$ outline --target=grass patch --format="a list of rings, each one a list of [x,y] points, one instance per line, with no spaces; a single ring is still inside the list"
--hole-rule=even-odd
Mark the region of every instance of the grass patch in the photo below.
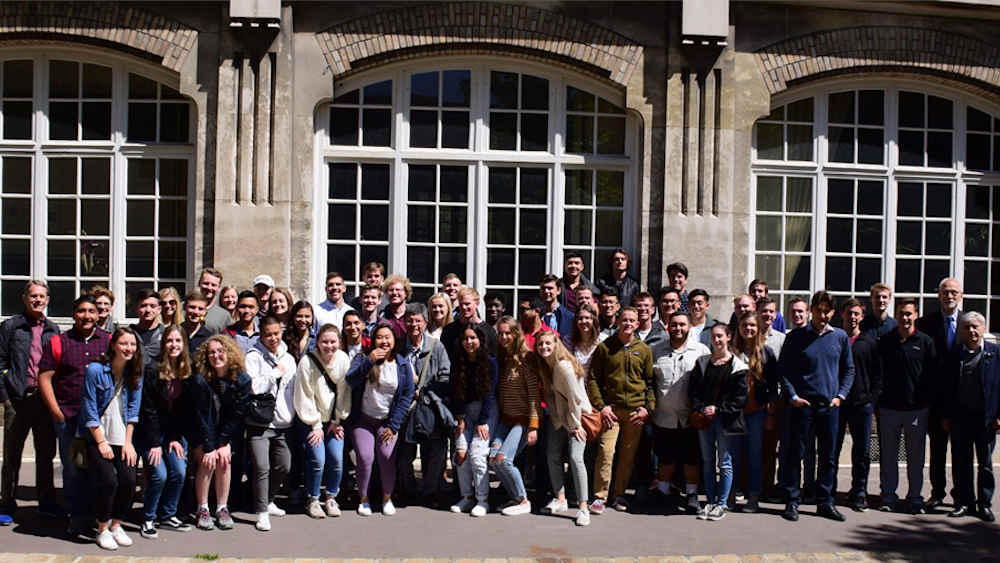
[[[207,561],[214,561],[220,559],[219,554],[215,553],[199,553],[194,555],[194,559],[199,559]]]

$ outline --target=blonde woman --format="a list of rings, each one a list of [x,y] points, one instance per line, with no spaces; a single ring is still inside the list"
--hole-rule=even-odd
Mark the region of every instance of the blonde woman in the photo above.
[[[427,334],[433,338],[440,339],[444,327],[453,321],[453,311],[450,297],[444,293],[438,293],[431,296],[427,302]]]
[[[583,413],[593,412],[586,390],[586,373],[569,351],[563,345],[557,332],[545,331],[536,337],[533,368],[542,384],[544,399],[549,408],[547,423],[547,458],[552,489],[556,496],[543,510],[549,514],[568,510],[564,486],[563,461],[563,450],[568,450],[569,466],[574,482],[578,505],[575,521],[576,526],[587,526],[591,522],[588,507],[587,471],[584,461],[586,437],[581,421]]]
[[[161,305],[161,321],[164,326],[168,326],[173,324],[180,325],[184,320],[183,310],[180,306],[181,299],[179,294],[175,288],[167,286],[159,290],[157,294]]]

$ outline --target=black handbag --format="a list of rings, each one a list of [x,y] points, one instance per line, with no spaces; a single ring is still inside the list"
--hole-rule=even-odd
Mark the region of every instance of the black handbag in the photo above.
[[[285,378],[279,378],[273,392],[269,391],[264,393],[254,394],[250,395],[247,414],[245,418],[247,424],[258,426],[266,427],[270,425],[273,419],[276,402],[276,394]],[[274,368],[277,364],[271,361],[267,356],[262,354],[265,360]]]

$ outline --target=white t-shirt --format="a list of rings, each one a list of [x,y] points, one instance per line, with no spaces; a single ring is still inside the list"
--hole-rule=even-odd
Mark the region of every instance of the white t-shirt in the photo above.
[[[377,383],[367,382],[365,388],[362,399],[362,413],[372,418],[380,420],[387,418],[389,414],[392,401],[399,382],[397,365],[395,361],[387,361],[378,366],[379,376]]]
[[[122,408],[122,393],[120,390],[119,393],[115,394],[101,419],[101,426],[105,439],[110,445],[117,446],[124,446],[126,439],[126,430]]]

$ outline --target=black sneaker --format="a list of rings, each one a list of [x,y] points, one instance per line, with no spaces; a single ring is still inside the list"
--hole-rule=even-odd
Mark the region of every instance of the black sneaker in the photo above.
[[[978,510],[978,515],[984,522],[988,522],[990,523],[995,522],[996,519],[994,514],[990,507],[984,506],[980,506]]]
[[[182,521],[177,516],[171,516],[171,517],[163,519],[157,524],[162,529],[180,532],[186,532],[191,530],[192,526]]]
[[[140,528],[140,535],[144,538],[150,539],[154,539],[158,537],[158,532],[152,521],[144,521]]]
[[[846,520],[846,517],[838,511],[836,507],[832,505],[825,505],[818,507],[817,512],[818,515],[835,521],[842,522]]]
[[[783,518],[789,521],[799,521],[799,515],[798,506],[789,502],[782,514]]]
[[[860,497],[849,500],[849,507],[856,512],[860,512],[862,513],[868,511],[868,506],[865,497]]]

